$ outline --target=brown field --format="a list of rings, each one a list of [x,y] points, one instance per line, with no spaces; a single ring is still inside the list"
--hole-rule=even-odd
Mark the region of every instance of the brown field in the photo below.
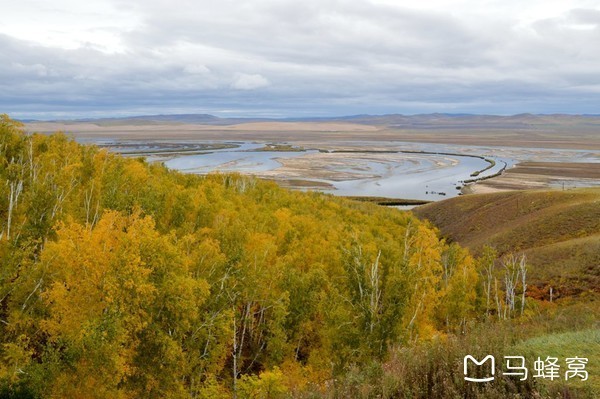
[[[555,176],[575,178],[583,178],[600,179],[600,163],[567,163],[545,162],[523,162],[518,165],[518,167],[507,171],[507,174],[524,174],[546,176]]]
[[[180,140],[232,140],[283,141],[298,141],[328,139],[344,139],[350,137],[367,137],[371,134],[379,131],[380,127],[349,123],[285,122],[274,122],[246,123],[223,126],[219,126],[196,124],[177,124],[173,123],[144,125],[125,124],[121,125],[102,125],[91,123],[72,123],[37,122],[26,124],[26,129],[31,132],[52,133],[58,131],[62,131],[77,138],[103,138],[128,140],[151,139]]]
[[[248,140],[305,143],[317,144],[330,141],[337,143],[351,141],[399,141],[483,146],[487,145],[494,146],[578,149],[600,150],[600,135],[597,130],[576,127],[576,128],[560,126],[547,128],[536,126],[529,129],[512,129],[495,127],[462,129],[454,128],[437,129],[430,127],[424,129],[412,128],[402,128],[346,122],[263,122],[241,123],[222,126],[184,123],[156,123],[144,125],[134,124],[103,124],[87,122],[71,122],[67,123],[49,122],[36,122],[26,124],[26,130],[33,132],[49,133],[61,130],[78,138],[131,139],[207,140]]]
[[[581,149],[600,150],[600,136],[597,131],[593,133],[585,132],[560,132],[521,130],[503,130],[486,129],[466,132],[458,130],[429,131],[419,130],[406,131],[402,130],[391,130],[383,133],[396,140],[411,142],[488,146],[546,148]]]
[[[553,187],[562,187],[563,185],[567,188],[582,187],[597,185],[600,178],[600,163],[579,163],[557,162],[523,162],[508,170],[503,175],[492,179],[482,181],[465,187],[464,193],[488,193],[511,190],[519,190],[542,189]]]

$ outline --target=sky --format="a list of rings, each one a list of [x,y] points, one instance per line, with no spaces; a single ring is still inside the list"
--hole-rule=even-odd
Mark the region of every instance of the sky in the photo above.
[[[52,119],[161,114],[207,113],[223,117],[296,117],[399,113],[410,114],[439,112],[489,114],[547,113],[600,114],[600,0],[428,0],[424,1],[382,0],[171,0],[0,0],[0,112],[17,118]]]

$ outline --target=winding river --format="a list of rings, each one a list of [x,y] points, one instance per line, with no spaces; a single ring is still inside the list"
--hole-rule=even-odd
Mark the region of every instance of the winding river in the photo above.
[[[227,148],[193,154],[170,155],[166,158],[159,156],[150,156],[149,161],[162,161],[167,167],[186,173],[204,174],[216,171],[245,173],[278,180],[301,180],[310,187],[310,182],[314,182],[315,186],[309,188],[346,196],[366,196],[426,200],[438,200],[459,195],[461,186],[465,180],[473,179],[473,173],[481,171],[477,179],[495,174],[506,164],[513,165],[511,160],[495,158],[495,165],[490,168],[490,162],[478,156],[444,153],[409,151],[362,151],[358,150],[347,152],[309,150],[303,151],[257,151],[265,145],[245,142],[234,148]],[[290,160],[294,161],[295,167],[289,167]]]

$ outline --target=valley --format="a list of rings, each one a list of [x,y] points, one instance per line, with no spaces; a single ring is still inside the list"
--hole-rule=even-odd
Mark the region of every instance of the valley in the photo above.
[[[472,193],[551,188],[573,188],[599,185],[600,139],[590,130],[600,125],[599,117],[518,115],[512,117],[432,115],[407,116],[392,115],[375,117],[365,116],[320,120],[240,120],[201,116],[156,116],[103,120],[52,122],[29,122],[26,126],[29,131],[50,132],[61,130],[82,143],[92,143],[127,156],[143,156],[150,162],[162,162],[169,168],[187,173],[204,174],[216,171],[244,173],[275,181],[287,188],[324,191],[336,195],[431,201]],[[531,168],[532,162],[545,165],[544,170]]]

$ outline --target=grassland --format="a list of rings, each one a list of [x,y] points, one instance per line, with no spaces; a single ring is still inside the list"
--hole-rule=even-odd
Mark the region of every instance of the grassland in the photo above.
[[[527,256],[530,267],[531,296],[548,299],[551,286],[554,297],[580,295],[586,292],[600,292],[600,189],[575,189],[564,191],[556,190],[509,192],[463,196],[418,207],[414,211],[418,216],[429,220],[441,230],[442,234],[448,238],[470,248],[477,255],[487,243],[496,248],[501,256],[510,252],[522,252]]]
[[[533,302],[530,314],[522,319],[503,321],[490,320],[469,325],[466,334],[442,336],[425,343],[404,347],[395,348],[388,359],[382,364],[375,363],[367,368],[350,370],[345,379],[341,381],[339,389],[340,397],[365,398],[416,398],[430,399],[467,398],[496,399],[549,398],[556,399],[563,398],[580,399],[597,398],[600,394],[598,360],[600,353],[600,331],[596,315],[600,310],[600,301],[574,301],[569,298],[552,303],[544,302]],[[497,373],[495,380],[487,384],[465,382],[461,375],[463,359],[467,353],[481,359],[487,355],[495,356]],[[533,377],[535,372],[533,364],[538,356],[545,360],[547,356],[558,357],[562,368],[560,380],[551,381]],[[586,368],[590,378],[586,381],[577,380],[565,381],[565,359],[576,356],[589,358]],[[520,381],[518,377],[504,375],[503,356],[524,356],[529,373],[526,381]]]
[[[453,337],[442,344],[422,345],[396,353],[386,365],[381,382],[392,388],[407,392],[412,397],[463,397],[464,393],[469,397],[521,397],[562,398],[600,398],[600,329],[598,316],[600,309],[600,188],[586,188],[566,190],[510,191],[462,196],[417,207],[413,211],[419,217],[430,220],[449,241],[457,241],[479,255],[486,244],[495,247],[498,252],[497,268],[503,256],[510,253],[524,253],[529,263],[528,282],[529,311],[527,316],[511,323],[482,324],[464,337]],[[504,378],[497,381],[490,391],[472,391],[470,386],[460,386],[445,370],[455,367],[464,353],[493,354],[497,360],[505,356],[525,356],[530,374],[527,381],[521,382]],[[538,357],[544,360],[548,357],[556,357],[560,366],[559,378],[553,381],[533,377],[535,371],[534,362]],[[589,377],[586,381],[576,378],[566,381],[566,358],[588,358],[586,369]],[[522,166],[532,173],[547,174],[559,165],[539,163],[529,163]],[[565,168],[565,173],[577,178],[579,173],[588,173],[581,167]],[[423,376],[414,370],[427,370],[428,377],[423,381]],[[445,387],[441,392],[434,389],[437,385]]]
[[[544,359],[548,356],[558,358],[560,368],[559,379],[552,381],[545,379],[540,380],[547,391],[560,391],[567,387],[580,391],[587,396],[596,397],[600,394],[600,364],[597,357],[600,352],[600,328],[586,330],[549,334],[540,336],[526,340],[512,347],[511,350],[524,356],[532,361],[537,358]],[[571,378],[567,381],[564,377],[567,367],[564,360],[575,357],[586,358],[588,362],[585,367],[589,378],[585,382],[580,378]]]
[[[396,141],[466,145],[487,145],[540,148],[585,149],[600,150],[600,137],[597,133],[600,126],[600,118],[595,116],[551,115],[516,115],[507,117],[487,115],[453,115],[431,114],[410,116],[396,115],[370,116],[305,120],[265,120],[257,121],[233,119],[222,119],[205,115],[178,117],[146,117],[104,120],[41,122],[26,123],[27,130],[48,133],[60,130],[79,138],[94,138],[147,139],[156,138],[218,140],[248,140],[322,143],[326,141],[346,142],[351,141]]]

